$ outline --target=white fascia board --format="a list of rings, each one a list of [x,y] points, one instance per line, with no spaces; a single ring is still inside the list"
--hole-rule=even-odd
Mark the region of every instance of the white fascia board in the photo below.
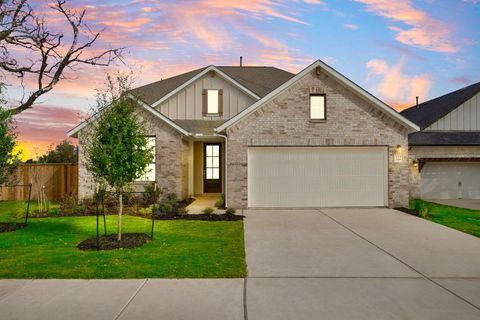
[[[259,101],[260,97],[227,75],[214,66],[212,65],[201,72],[172,91],[151,105],[154,108],[164,102],[178,93],[182,90],[202,77],[212,70],[216,72],[223,78],[237,87],[244,92]]]
[[[186,136],[191,136],[191,134],[173,121],[152,107],[144,102],[140,100],[131,94],[128,95],[137,102],[144,108],[148,111],[162,120]]]
[[[87,125],[87,121],[85,119],[85,121],[81,123],[75,127],[70,130],[66,133],[68,137],[72,137],[77,138],[77,133],[81,130]]]
[[[413,131],[420,131],[420,127],[406,118],[379,99],[355,83],[339,72],[329,66],[322,61],[318,60],[319,66],[332,76],[341,82],[353,89],[357,93],[364,97],[375,105],[382,109]]]
[[[133,99],[141,106],[145,109],[171,126],[186,136],[190,136],[191,134],[164,115],[139,99],[131,94],[128,94],[129,97]],[[74,128],[67,132],[67,136],[71,137],[75,135],[84,128],[92,121],[96,120],[100,116],[101,112],[98,112],[88,119],[78,125]]]
[[[67,136],[77,138],[77,133],[87,126],[90,122],[96,120],[99,116],[101,112],[101,111],[96,113],[87,119],[85,120],[75,127],[67,132]]]
[[[255,111],[259,107],[276,96],[280,93],[288,88],[307,74],[313,71],[313,69],[319,66],[329,74],[343,83],[384,111],[407,127],[412,131],[419,131],[420,129],[417,125],[410,121],[381,101],[332,68],[320,60],[317,60],[282,85],[235,116],[214,130],[217,132],[221,132],[235,123],[245,116]]]

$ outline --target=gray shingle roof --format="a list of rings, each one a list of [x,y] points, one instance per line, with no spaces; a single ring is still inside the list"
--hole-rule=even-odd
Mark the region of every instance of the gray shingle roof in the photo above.
[[[260,97],[263,97],[294,76],[292,73],[273,67],[267,67],[245,66],[241,67],[235,66],[218,66],[217,68],[242,85]],[[208,67],[205,67],[185,73],[149,84],[133,89],[130,92],[148,104],[152,104],[160,99],[184,83],[190,80]]]
[[[284,70],[273,67],[253,66],[242,67],[230,66],[219,66],[217,68],[253,92],[260,97],[263,97],[296,75]]]
[[[194,134],[213,135],[214,133],[214,129],[221,125],[221,124],[225,122],[224,120],[174,120],[174,122],[187,131]]]
[[[455,109],[463,103],[468,100],[480,91],[480,82],[474,84],[444,95],[409,108],[402,111],[401,114],[411,121],[417,124],[422,130],[426,128]]]
[[[149,104],[152,104],[160,99],[179,86],[188,81],[207,68],[201,68],[169,78],[165,79],[152,83],[130,90],[130,94],[131,93],[145,102]]]
[[[480,145],[480,131],[422,131],[420,132],[416,132],[409,135],[409,145],[412,146],[418,145],[417,146],[443,145],[447,146],[462,145]]]

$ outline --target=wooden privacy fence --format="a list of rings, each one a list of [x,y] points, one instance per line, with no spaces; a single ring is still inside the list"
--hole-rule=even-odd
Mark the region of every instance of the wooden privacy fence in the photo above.
[[[32,183],[32,199],[38,199],[40,193],[42,189],[47,200],[60,200],[69,194],[78,194],[78,164],[21,164],[15,171],[13,184],[26,185],[18,187],[0,187],[0,200],[28,200],[28,184]]]

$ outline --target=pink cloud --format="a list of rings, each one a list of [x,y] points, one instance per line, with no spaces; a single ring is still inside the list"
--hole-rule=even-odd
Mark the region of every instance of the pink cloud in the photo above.
[[[145,25],[152,21],[150,18],[137,18],[137,19],[126,21],[115,21],[111,20],[109,21],[105,21],[101,24],[108,26],[118,27],[125,28],[137,28],[141,26]]]
[[[405,44],[419,47],[427,50],[448,53],[456,52],[460,49],[453,43],[451,32],[449,26],[441,21],[433,19],[425,12],[418,9],[414,8],[410,0],[399,0],[395,1],[383,0],[354,0],[366,5],[366,10],[394,21],[402,23],[410,27],[404,28],[396,26],[390,26],[389,29],[397,33],[396,40]]]
[[[85,115],[79,111],[50,105],[39,105],[18,115],[14,118],[17,128],[19,142],[24,154],[24,158],[34,158],[45,153],[45,152],[52,143],[55,144],[68,138],[66,132],[76,126]]]
[[[390,66],[386,61],[379,59],[373,59],[367,62],[366,67],[368,71],[366,82],[376,82],[373,86],[374,92],[387,102],[397,109],[401,109],[414,104],[416,95],[422,100],[426,100],[428,96],[429,91],[432,86],[433,82],[432,76],[427,73],[416,75],[408,75],[403,72],[404,59],[402,58],[398,63]]]
[[[305,3],[315,5],[325,5],[325,2],[324,1],[316,0],[304,0]]]
[[[359,29],[359,26],[355,24],[345,24],[342,26],[346,29],[355,30]]]

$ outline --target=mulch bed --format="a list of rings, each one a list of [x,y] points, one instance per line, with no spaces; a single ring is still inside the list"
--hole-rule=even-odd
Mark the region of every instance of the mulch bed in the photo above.
[[[2,233],[11,232],[25,227],[25,224],[23,223],[4,222],[0,222],[0,233]]]
[[[61,212],[57,214],[54,214],[46,212],[39,213],[39,212],[30,213],[28,218],[46,218],[59,217],[80,216],[96,216],[96,212],[94,211],[76,211],[74,212]],[[102,213],[99,213],[99,216],[103,216]],[[104,214],[108,215],[107,213]]]
[[[155,220],[197,220],[204,221],[237,221],[242,220],[245,216],[230,214],[180,214],[182,215],[174,214],[160,214],[156,213],[155,216]]]
[[[98,250],[111,250],[125,248],[133,248],[140,247],[145,244],[151,240],[149,236],[143,233],[123,233],[121,241],[117,241],[117,234],[107,235],[103,235],[99,237],[99,246]],[[91,238],[90,238],[83,241],[77,245],[77,248],[81,250],[97,250],[97,240],[96,236]]]
[[[416,216],[420,216],[419,215],[415,209],[413,209],[402,207],[397,207],[393,209],[406,213]]]

